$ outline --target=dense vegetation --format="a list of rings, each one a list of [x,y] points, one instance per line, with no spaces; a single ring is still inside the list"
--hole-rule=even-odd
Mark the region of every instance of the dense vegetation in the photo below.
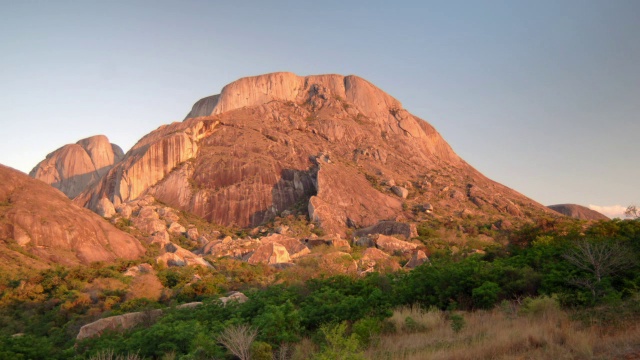
[[[275,353],[283,358],[354,359],[374,356],[364,352],[380,335],[423,329],[420,322],[409,316],[398,322],[391,321],[399,309],[414,306],[431,310],[457,334],[465,327],[465,316],[469,319],[487,309],[502,309],[505,314],[515,307],[531,308],[531,302],[549,300],[569,310],[576,322],[584,319],[610,327],[626,326],[640,317],[640,267],[637,257],[640,252],[640,220],[601,221],[588,226],[581,222],[561,220],[546,220],[522,228],[509,235],[509,245],[489,248],[485,252],[469,256],[442,252],[432,255],[431,261],[409,272],[386,274],[371,273],[365,276],[330,276],[295,282],[286,277],[272,277],[272,268],[225,260],[215,265],[215,269],[191,268],[157,269],[158,276],[165,287],[171,290],[156,300],[128,297],[126,287],[131,280],[121,274],[134,262],[69,269],[60,267],[31,274],[0,274],[0,359],[50,359],[89,358],[110,351],[116,354],[136,354],[140,357],[156,359],[166,358],[189,359],[234,358],[220,336],[229,329],[253,328],[256,332],[252,347],[252,358],[270,358]],[[170,307],[156,323],[149,322],[124,333],[107,333],[98,338],[74,342],[80,326],[101,317],[161,307]],[[230,290],[241,290],[251,299],[243,304],[233,303],[223,307],[217,299]],[[187,309],[174,309],[173,304],[203,300],[204,306]],[[266,285],[268,277],[278,282]],[[97,282],[105,286],[91,288]]]

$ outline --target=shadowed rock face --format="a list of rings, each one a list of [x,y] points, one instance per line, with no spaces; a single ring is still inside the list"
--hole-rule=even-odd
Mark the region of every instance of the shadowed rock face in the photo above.
[[[225,225],[256,226],[293,207],[308,208],[311,218],[329,233],[344,235],[347,228],[372,226],[383,220],[403,220],[403,203],[418,195],[447,217],[466,210],[472,213],[498,213],[516,217],[523,216],[524,212],[546,212],[546,208],[508,188],[489,180],[458,157],[432,126],[403,109],[401,103],[366,81],[356,76],[324,75],[302,77],[289,73],[275,73],[241,79],[224,87],[221,93],[198,101],[183,122],[160,127],[143,138],[99,181],[75,199],[77,203],[95,210],[98,206],[105,207],[105,199],[117,206],[148,194],[173,207],[194,213],[208,220]],[[383,178],[392,178],[409,193],[401,198],[382,185]]]
[[[75,144],[68,144],[47,155],[45,159],[35,166],[29,174],[33,178],[40,180],[60,190],[70,198],[74,198],[88,187],[98,181],[116,162],[120,161],[124,154],[118,146],[110,143],[105,135],[97,135],[79,141]]]
[[[578,219],[585,220],[609,220],[608,217],[596,211],[580,205],[572,204],[559,204],[557,205],[553,205],[547,206],[551,209],[555,211],[564,215]]]
[[[16,170],[0,165],[0,254],[4,258],[7,254],[17,262],[20,254],[16,251],[10,250],[11,246],[19,246],[28,253],[35,256],[37,264],[27,264],[28,267],[36,267],[45,266],[49,263],[58,263],[67,265],[88,264],[95,261],[112,261],[118,258],[134,259],[144,254],[144,249],[138,240],[119,230],[97,215],[88,210],[75,205],[59,191],[44,183],[30,178]],[[1,266],[8,266],[7,261],[3,261]]]

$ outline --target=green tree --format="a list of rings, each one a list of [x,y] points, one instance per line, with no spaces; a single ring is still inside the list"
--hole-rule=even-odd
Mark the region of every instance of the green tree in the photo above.
[[[315,356],[315,360],[364,360],[364,355],[359,349],[360,345],[356,334],[351,334],[347,336],[347,322],[343,322],[336,325],[324,325],[319,329],[324,338],[326,343],[322,348],[321,352]]]

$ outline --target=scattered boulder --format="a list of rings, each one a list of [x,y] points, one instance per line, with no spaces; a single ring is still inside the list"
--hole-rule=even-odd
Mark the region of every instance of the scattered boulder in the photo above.
[[[126,204],[121,204],[116,207],[116,212],[122,217],[126,219],[128,219],[131,217],[133,210],[131,207]]]
[[[291,259],[294,259],[310,253],[310,249],[298,240],[293,238],[278,234],[272,234],[272,235],[265,237],[260,240],[262,244],[276,243],[285,247]]]
[[[409,193],[409,192],[406,188],[398,186],[392,186],[391,189],[392,192],[399,197],[406,199]]]
[[[378,234],[374,240],[377,248],[389,253],[396,251],[406,252],[411,251],[417,248],[417,245],[409,242],[398,239],[394,237]]]
[[[162,313],[161,308],[147,311],[129,313],[121,315],[104,318],[82,326],[76,338],[78,340],[99,336],[105,331],[108,330],[120,332],[134,327],[143,323],[153,324]]]
[[[400,265],[395,261],[386,253],[376,248],[367,248],[363,253],[361,258],[358,263],[361,269],[361,274],[377,270],[388,270],[395,271],[400,269]]]
[[[376,246],[373,237],[366,235],[358,238],[354,241],[356,246],[367,247],[367,248]]]
[[[198,241],[199,237],[199,233],[197,228],[193,227],[191,228],[189,228],[186,233],[187,233],[187,237],[191,240],[196,241]]]
[[[163,229],[163,230],[155,232],[155,233],[148,238],[149,243],[152,244],[159,244],[163,247],[167,244],[171,242],[171,240],[170,236],[167,231]]]
[[[222,297],[219,299],[225,307],[227,303],[231,301],[233,302],[242,303],[247,302],[245,301],[249,300],[247,296],[241,292],[234,292],[229,295],[230,296],[224,297]]]
[[[267,264],[274,264],[290,262],[291,259],[287,250],[284,246],[274,242],[269,242],[271,243],[264,244],[257,248],[251,256],[249,257],[248,262],[251,264],[256,264],[260,263]]]
[[[150,264],[144,263],[142,264],[133,266],[127,269],[125,273],[122,275],[127,276],[135,276],[139,274],[141,274],[153,272],[153,268]]]
[[[407,264],[405,264],[404,268],[407,269],[412,269],[424,263],[429,261],[429,260],[426,254],[421,250],[415,251],[412,257]]]
[[[163,264],[167,266],[175,266],[179,267],[189,265],[196,265],[200,266],[211,267],[211,266],[206,260],[190,251],[183,248],[176,244],[170,242],[165,245],[164,249],[166,253],[161,255],[156,258],[156,261]]]
[[[96,213],[101,216],[107,218],[111,218],[116,212],[114,207],[112,203],[106,198],[101,198],[96,207]]]
[[[154,309],[148,311],[136,312],[104,318],[82,326],[75,340],[82,340],[88,338],[99,336],[103,333],[108,330],[120,332],[144,323],[151,325],[162,315],[163,311],[162,309]],[[193,302],[176,306],[176,308],[191,308],[202,305],[202,302]]]
[[[168,231],[170,234],[179,235],[180,235],[186,232],[186,229],[180,224],[176,222],[174,222],[169,225]]]

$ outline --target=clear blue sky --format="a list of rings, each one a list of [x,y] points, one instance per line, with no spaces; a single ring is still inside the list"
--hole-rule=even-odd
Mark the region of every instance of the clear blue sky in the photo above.
[[[219,92],[222,86],[240,77],[278,71],[291,71],[301,75],[328,73],[355,74],[364,77],[401,101],[406,109],[434,125],[458,154],[486,175],[544,204],[567,203],[606,206],[640,204],[640,168],[638,160],[640,133],[640,0],[520,1],[268,1],[0,1],[0,123],[3,135],[0,144],[0,162],[26,172],[55,148],[91,135],[104,134],[126,151],[143,135],[163,124],[182,120],[196,99]]]

